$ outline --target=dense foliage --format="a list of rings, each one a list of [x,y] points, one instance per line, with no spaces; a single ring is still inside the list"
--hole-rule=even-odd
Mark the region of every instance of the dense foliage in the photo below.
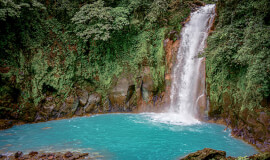
[[[53,96],[59,104],[78,87],[82,88],[87,87],[105,96],[113,83],[114,79],[123,73],[128,72],[132,74],[134,79],[140,75],[141,69],[145,65],[150,67],[155,86],[155,89],[157,93],[163,90],[165,67],[166,63],[164,57],[163,40],[171,30],[181,31],[181,23],[188,16],[190,9],[193,5],[193,1],[183,0],[82,0],[0,0],[0,70],[1,90],[0,99],[0,117],[17,118],[22,118],[21,115],[28,117],[31,121],[41,102],[49,96]]]
[[[207,63],[207,81],[209,85],[210,99],[212,103],[212,108],[215,114],[219,114],[225,111],[224,108],[227,107],[236,112],[242,111],[247,108],[247,109],[252,110],[256,108],[269,107],[270,91],[270,9],[270,2],[267,0],[220,0],[217,5],[218,9],[218,16],[216,20],[216,29],[208,39],[208,47],[206,51]]]

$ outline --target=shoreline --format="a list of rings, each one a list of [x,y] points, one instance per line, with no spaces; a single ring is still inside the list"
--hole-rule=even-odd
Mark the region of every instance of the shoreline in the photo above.
[[[14,126],[18,126],[26,124],[33,124],[46,122],[60,120],[75,118],[80,117],[90,117],[95,115],[110,114],[115,114],[117,113],[122,114],[127,113],[131,113],[138,114],[134,112],[111,112],[109,113],[95,113],[82,115],[80,116],[74,115],[71,117],[64,117],[52,119],[50,119],[46,121],[40,121],[32,122],[28,122],[17,120],[12,120],[0,119],[0,123],[4,121],[9,121],[13,123],[8,126],[6,126],[6,128],[1,125],[0,126],[0,131],[2,130],[6,130],[12,128]]]
[[[249,145],[250,145],[255,148],[255,150],[259,153],[265,153],[261,151],[260,148],[259,148],[254,144],[252,144],[247,141],[246,141],[242,138],[233,134],[232,131],[233,133],[233,128],[229,125],[227,125],[225,121],[223,120],[225,119],[220,119],[214,120],[215,119],[210,119],[204,122],[209,123],[215,124],[222,125],[226,127],[224,130],[230,129],[231,130],[230,134],[232,135],[230,136],[236,139],[240,140],[245,143]]]

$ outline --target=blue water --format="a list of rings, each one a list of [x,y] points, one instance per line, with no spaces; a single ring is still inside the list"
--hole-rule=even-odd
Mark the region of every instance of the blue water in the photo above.
[[[33,150],[55,151],[74,150],[102,155],[100,159],[149,159],[176,159],[187,154],[207,147],[226,151],[228,156],[243,156],[258,153],[253,147],[237,139],[232,138],[229,131],[224,131],[224,126],[213,124],[204,123],[186,126],[161,123],[157,121],[153,121],[150,114],[107,114],[105,115],[97,115],[90,117],[84,117],[60,120],[34,124],[28,124],[19,126],[15,126],[11,129],[0,131],[0,152],[11,152],[20,150],[26,152]],[[46,129],[43,127],[52,127]]]

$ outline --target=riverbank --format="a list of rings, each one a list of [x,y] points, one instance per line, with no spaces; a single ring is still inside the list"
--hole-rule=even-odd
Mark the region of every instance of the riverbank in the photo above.
[[[253,128],[247,124],[244,124],[242,121],[241,125],[233,125],[232,121],[228,118],[225,118],[220,117],[216,118],[211,118],[206,122],[211,123],[220,124],[226,126],[226,128],[230,128],[231,130],[231,135],[235,138],[242,140],[247,143],[255,147],[256,148],[261,152],[270,152],[270,142],[269,144],[270,139],[268,138],[265,139],[261,141],[262,135],[256,137],[256,135],[252,134],[251,135],[251,131],[256,130],[260,130],[260,128],[253,127]],[[259,125],[261,125],[261,123],[257,122],[254,119],[254,126]],[[260,119],[259,117],[258,119]]]

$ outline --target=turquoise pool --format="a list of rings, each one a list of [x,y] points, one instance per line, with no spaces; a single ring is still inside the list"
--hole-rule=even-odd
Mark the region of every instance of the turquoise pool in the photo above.
[[[240,140],[230,137],[230,131],[224,131],[224,126],[214,124],[202,123],[198,123],[191,125],[185,125],[159,121],[154,118],[157,114],[144,113],[146,114],[113,114],[99,115],[46,122],[42,123],[21,125],[22,126],[15,126],[11,129],[0,131],[0,152],[4,153],[18,151],[28,152],[33,150],[54,151],[61,151],[68,150],[94,153],[97,152],[102,155],[100,159],[153,159],[176,159],[187,154],[207,147],[226,151],[228,156],[243,156],[258,153],[253,147]]]

